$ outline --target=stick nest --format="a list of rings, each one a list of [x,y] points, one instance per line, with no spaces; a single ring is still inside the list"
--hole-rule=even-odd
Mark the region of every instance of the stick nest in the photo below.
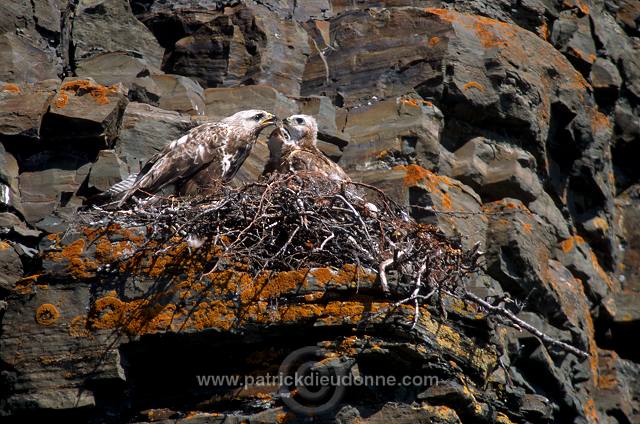
[[[436,227],[415,222],[401,207],[377,189],[358,183],[333,181],[307,174],[275,175],[268,181],[248,184],[238,188],[224,185],[210,189],[206,195],[182,198],[167,198],[157,197],[144,201],[136,200],[130,208],[114,210],[97,207],[83,214],[83,221],[90,226],[105,226],[116,224],[123,228],[146,228],[147,242],[152,241],[154,246],[168,247],[187,243],[194,252],[208,244],[221,247],[221,254],[213,268],[220,268],[241,261],[249,272],[257,273],[265,270],[286,271],[317,267],[341,267],[350,263],[379,274],[382,289],[388,291],[388,279],[396,282],[395,289],[420,285],[438,293],[442,288],[456,293],[462,286],[464,278],[476,270],[477,251],[465,252],[457,241],[448,239]]]

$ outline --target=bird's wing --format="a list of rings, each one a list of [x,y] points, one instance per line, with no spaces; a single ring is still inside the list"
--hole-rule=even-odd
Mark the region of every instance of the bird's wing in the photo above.
[[[229,134],[228,126],[218,123],[202,125],[193,129],[181,138],[170,143],[161,151],[152,157],[142,168],[134,185],[127,192],[120,202],[120,205],[138,190],[154,193],[166,186],[182,179],[187,178],[200,170],[216,159],[222,160],[221,153]]]
[[[287,168],[291,171],[305,171],[317,173],[335,180],[342,181],[351,181],[350,178],[340,166],[327,157],[318,149],[311,149],[306,148],[302,149],[296,149],[290,152],[285,159]]]

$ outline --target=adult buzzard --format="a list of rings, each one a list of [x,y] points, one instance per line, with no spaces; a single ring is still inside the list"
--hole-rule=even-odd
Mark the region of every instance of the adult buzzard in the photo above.
[[[276,116],[261,110],[244,110],[217,122],[206,123],[192,129],[182,137],[169,143],[166,147],[147,161],[137,175],[133,175],[112,187],[105,193],[112,197],[122,196],[117,206],[121,206],[136,193],[148,195],[156,193],[165,187],[174,185],[177,193],[181,195],[202,192],[219,182],[228,182],[234,176],[249,154],[262,129],[276,122]]]

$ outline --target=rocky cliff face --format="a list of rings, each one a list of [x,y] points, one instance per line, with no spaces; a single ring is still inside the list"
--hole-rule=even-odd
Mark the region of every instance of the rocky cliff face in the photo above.
[[[276,370],[289,353],[303,346],[323,346],[336,363],[365,375],[436,375],[439,385],[350,387],[325,420],[341,422],[520,422],[631,423],[640,421],[640,357],[634,339],[640,329],[640,173],[635,162],[640,154],[640,2],[633,0],[494,1],[226,0],[8,0],[0,16],[0,352],[0,412],[19,420],[29,417],[98,422],[281,422],[307,419],[286,406],[270,387],[237,391],[198,386],[195,375],[255,375]],[[99,242],[92,227],[80,233],[66,231],[85,200],[127,176],[164,145],[198,124],[249,108],[264,108],[281,116],[304,112],[318,118],[322,150],[346,169],[354,180],[377,186],[404,205],[419,222],[433,224],[468,248],[479,242],[486,254],[483,271],[469,286],[478,295],[520,299],[518,315],[551,336],[590,352],[589,360],[543,345],[537,337],[505,326],[452,301],[447,320],[426,304],[418,325],[411,331],[396,320],[361,328],[364,315],[394,302],[379,291],[375,275],[356,276],[355,268],[285,273],[265,282],[265,292],[240,294],[247,304],[231,302],[242,284],[214,274],[212,291],[200,292],[190,273],[195,265],[169,272],[161,260],[144,266],[123,281],[96,272],[140,242],[139,235],[116,230]],[[238,183],[257,179],[268,153],[260,142],[237,176]]]

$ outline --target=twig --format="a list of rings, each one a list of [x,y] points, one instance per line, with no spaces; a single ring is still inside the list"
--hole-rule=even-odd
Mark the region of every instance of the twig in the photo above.
[[[501,306],[493,305],[485,300],[470,292],[465,291],[463,298],[479,305],[486,309],[504,317],[533,334],[545,342],[559,347],[563,350],[570,352],[584,359],[589,357],[589,353],[549,336],[528,323],[519,318],[508,310]],[[444,292],[450,295],[452,295],[450,292]]]

